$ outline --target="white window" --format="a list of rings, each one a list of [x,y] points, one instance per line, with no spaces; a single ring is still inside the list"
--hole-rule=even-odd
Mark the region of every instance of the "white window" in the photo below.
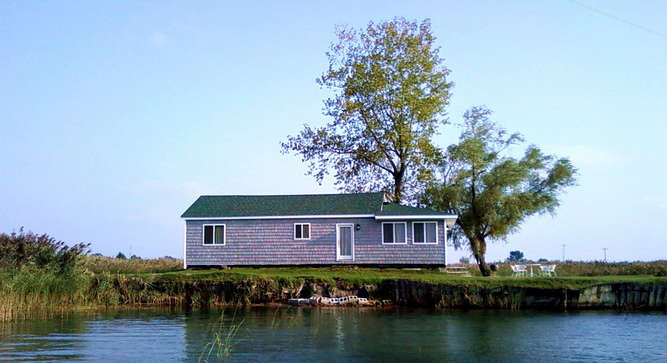
[[[226,228],[225,224],[203,224],[203,245],[224,245],[226,240]]]
[[[310,223],[301,223],[299,224],[294,224],[294,239],[297,240],[309,240],[310,238]]]
[[[412,222],[412,229],[413,243],[418,244],[437,244],[437,222]]]
[[[406,222],[382,222],[382,244],[406,244],[407,238],[407,231]]]

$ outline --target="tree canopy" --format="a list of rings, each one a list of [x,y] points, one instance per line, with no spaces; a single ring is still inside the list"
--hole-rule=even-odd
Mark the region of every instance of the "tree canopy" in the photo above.
[[[529,145],[520,159],[505,154],[509,147],[524,141],[520,134],[510,134],[489,119],[491,112],[483,107],[474,107],[464,114],[463,130],[458,143],[448,147],[440,167],[441,178],[429,186],[424,196],[425,204],[441,210],[451,210],[459,216],[451,234],[455,246],[460,247],[467,243],[477,261],[483,275],[488,276],[490,272],[485,262],[486,242],[505,239],[508,234],[516,231],[527,217],[539,213],[554,213],[559,204],[559,196],[565,188],[574,185],[576,170],[568,159],[544,154],[537,146]]]
[[[329,67],[317,81],[320,85],[333,91],[333,96],[324,101],[324,115],[332,119],[324,127],[314,128],[306,124],[301,132],[282,143],[283,152],[301,154],[302,161],[310,163],[307,174],[314,176],[320,184],[333,168],[335,183],[340,190],[351,192],[384,190],[396,201],[410,201],[432,176],[433,164],[438,160],[439,150],[432,143],[432,137],[437,131],[438,126],[446,124],[445,111],[452,83],[447,80],[449,70],[444,66],[428,20],[419,23],[398,18],[376,24],[371,22],[363,32],[344,27],[337,31],[338,40],[332,44],[328,55]]]

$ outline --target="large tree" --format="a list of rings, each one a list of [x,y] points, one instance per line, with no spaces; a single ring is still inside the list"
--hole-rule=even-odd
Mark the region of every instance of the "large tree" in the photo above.
[[[307,174],[314,176],[320,184],[332,168],[335,172],[335,183],[340,190],[355,192],[381,190],[386,191],[394,201],[412,200],[418,189],[429,176],[439,151],[430,140],[439,126],[446,123],[445,108],[448,103],[450,84],[447,79],[449,70],[444,66],[428,20],[419,23],[398,18],[377,24],[371,22],[363,32],[344,27],[337,31],[338,40],[332,44],[328,55],[329,67],[317,81],[320,85],[333,91],[332,96],[324,101],[324,115],[332,119],[323,127],[313,128],[307,124],[297,136],[291,136],[282,144],[283,152],[301,154],[302,161],[310,163]]]
[[[490,271],[485,261],[487,241],[503,240],[509,234],[516,231],[526,218],[537,213],[554,212],[559,203],[559,196],[565,188],[574,184],[576,170],[568,159],[545,154],[535,146],[528,146],[521,157],[512,157],[507,149],[524,141],[519,134],[510,134],[489,119],[490,111],[482,107],[475,107],[464,114],[463,131],[457,144],[448,147],[441,166],[442,178],[428,187],[424,197],[425,203],[437,209],[453,211],[459,216],[451,232],[455,247],[468,246],[476,259],[483,276],[490,276]]]

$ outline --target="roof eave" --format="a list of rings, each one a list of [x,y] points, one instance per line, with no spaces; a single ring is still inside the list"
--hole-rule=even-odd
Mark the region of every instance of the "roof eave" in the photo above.
[[[263,219],[315,219],[338,218],[372,218],[376,216],[373,214],[340,214],[338,215],[290,215],[268,216],[224,216],[196,217],[192,217],[180,216],[185,220],[240,220]]]
[[[375,218],[377,220],[403,220],[408,219],[417,220],[450,219],[455,220],[459,217],[456,215],[445,214],[439,215],[407,215],[376,215]]]

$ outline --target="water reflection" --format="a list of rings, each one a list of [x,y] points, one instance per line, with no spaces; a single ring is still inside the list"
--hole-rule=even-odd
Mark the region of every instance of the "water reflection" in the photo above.
[[[503,361],[618,360],[666,361],[667,314],[563,313],[483,311],[471,312],[437,312],[425,310],[403,309],[382,310],[347,308],[267,308],[247,307],[186,313],[155,310],[139,310],[70,315],[59,319],[36,320],[0,325],[0,360],[179,361],[216,360],[220,357],[234,361],[437,361],[499,360]],[[217,338],[219,344],[210,344]]]

